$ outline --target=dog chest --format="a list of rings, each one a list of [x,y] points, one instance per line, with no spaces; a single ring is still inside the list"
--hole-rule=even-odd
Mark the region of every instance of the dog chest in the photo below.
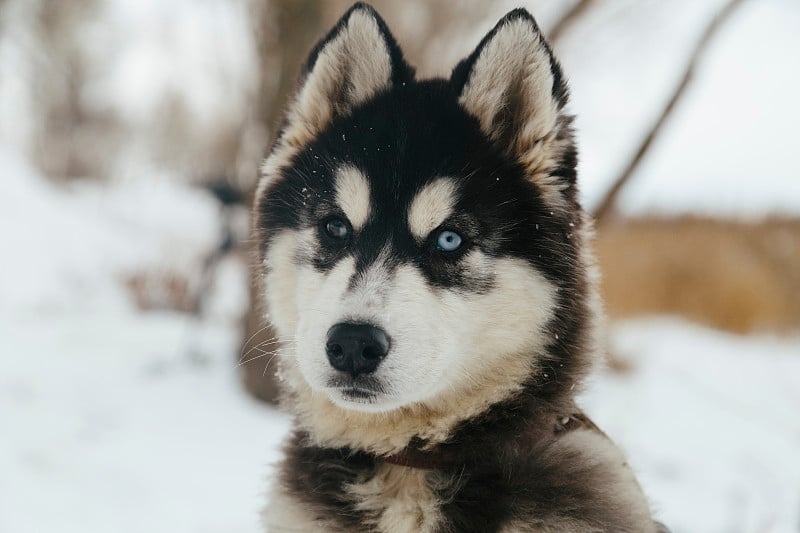
[[[371,524],[377,531],[389,533],[424,533],[437,531],[442,521],[440,509],[440,493],[446,481],[439,478],[439,474],[429,471],[388,464],[380,466],[369,480],[351,485],[347,488],[355,501],[355,507],[370,517]]]

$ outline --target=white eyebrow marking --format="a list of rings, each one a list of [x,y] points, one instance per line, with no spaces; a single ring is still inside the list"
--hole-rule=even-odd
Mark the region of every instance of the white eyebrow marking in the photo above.
[[[336,194],[335,198],[338,205],[342,210],[355,230],[361,229],[370,217],[370,188],[367,180],[360,170],[350,165],[339,168],[336,174]]]
[[[411,232],[418,241],[424,240],[431,231],[439,226],[452,214],[457,198],[457,186],[451,178],[439,178],[426,185],[417,193],[412,202],[408,214],[408,224]]]

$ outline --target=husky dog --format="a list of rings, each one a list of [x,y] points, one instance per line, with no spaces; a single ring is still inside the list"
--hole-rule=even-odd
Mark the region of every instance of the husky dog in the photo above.
[[[278,365],[284,404],[294,416],[294,431],[287,444],[265,516],[268,531],[481,532],[655,532],[660,529],[622,453],[575,405],[573,396],[598,354],[598,324],[601,314],[590,242],[590,224],[580,206],[576,185],[576,149],[566,105],[569,93],[560,66],[532,16],[522,9],[509,12],[447,79],[418,80],[382,19],[369,5],[355,4],[311,52],[281,130],[264,165],[254,210],[269,318],[284,345]]]

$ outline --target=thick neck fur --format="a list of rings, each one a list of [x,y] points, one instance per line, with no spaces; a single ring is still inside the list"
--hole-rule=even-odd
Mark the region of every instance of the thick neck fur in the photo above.
[[[338,449],[342,448],[382,456],[397,454],[412,444],[423,450],[433,449],[445,443],[452,448],[454,444],[470,445],[469,440],[482,440],[484,435],[516,434],[521,430],[572,412],[574,403],[570,394],[561,394],[543,398],[535,392],[534,384],[511,386],[506,385],[493,389],[488,382],[484,390],[471,390],[449,395],[434,402],[401,408],[388,413],[367,413],[342,409],[331,402],[324,394],[315,392],[304,386],[302,392],[294,391],[286,393],[285,404],[293,406],[298,427],[307,437],[309,443],[317,446]]]

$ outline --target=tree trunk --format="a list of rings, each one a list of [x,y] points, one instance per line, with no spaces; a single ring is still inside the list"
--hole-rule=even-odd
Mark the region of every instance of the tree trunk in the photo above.
[[[271,0],[270,2],[260,1],[254,5],[256,32],[259,43],[261,82],[258,113],[273,139],[279,125],[280,113],[291,94],[301,65],[321,29],[321,5],[317,0]],[[273,354],[278,347],[274,340],[275,334],[272,328],[267,324],[258,274],[256,243],[254,239],[249,244],[248,254],[250,261],[250,308],[245,319],[245,342],[242,348],[240,364],[243,370],[243,379],[246,389],[255,397],[263,401],[276,402],[277,392]],[[249,190],[246,199],[247,205],[252,205],[255,191]]]

